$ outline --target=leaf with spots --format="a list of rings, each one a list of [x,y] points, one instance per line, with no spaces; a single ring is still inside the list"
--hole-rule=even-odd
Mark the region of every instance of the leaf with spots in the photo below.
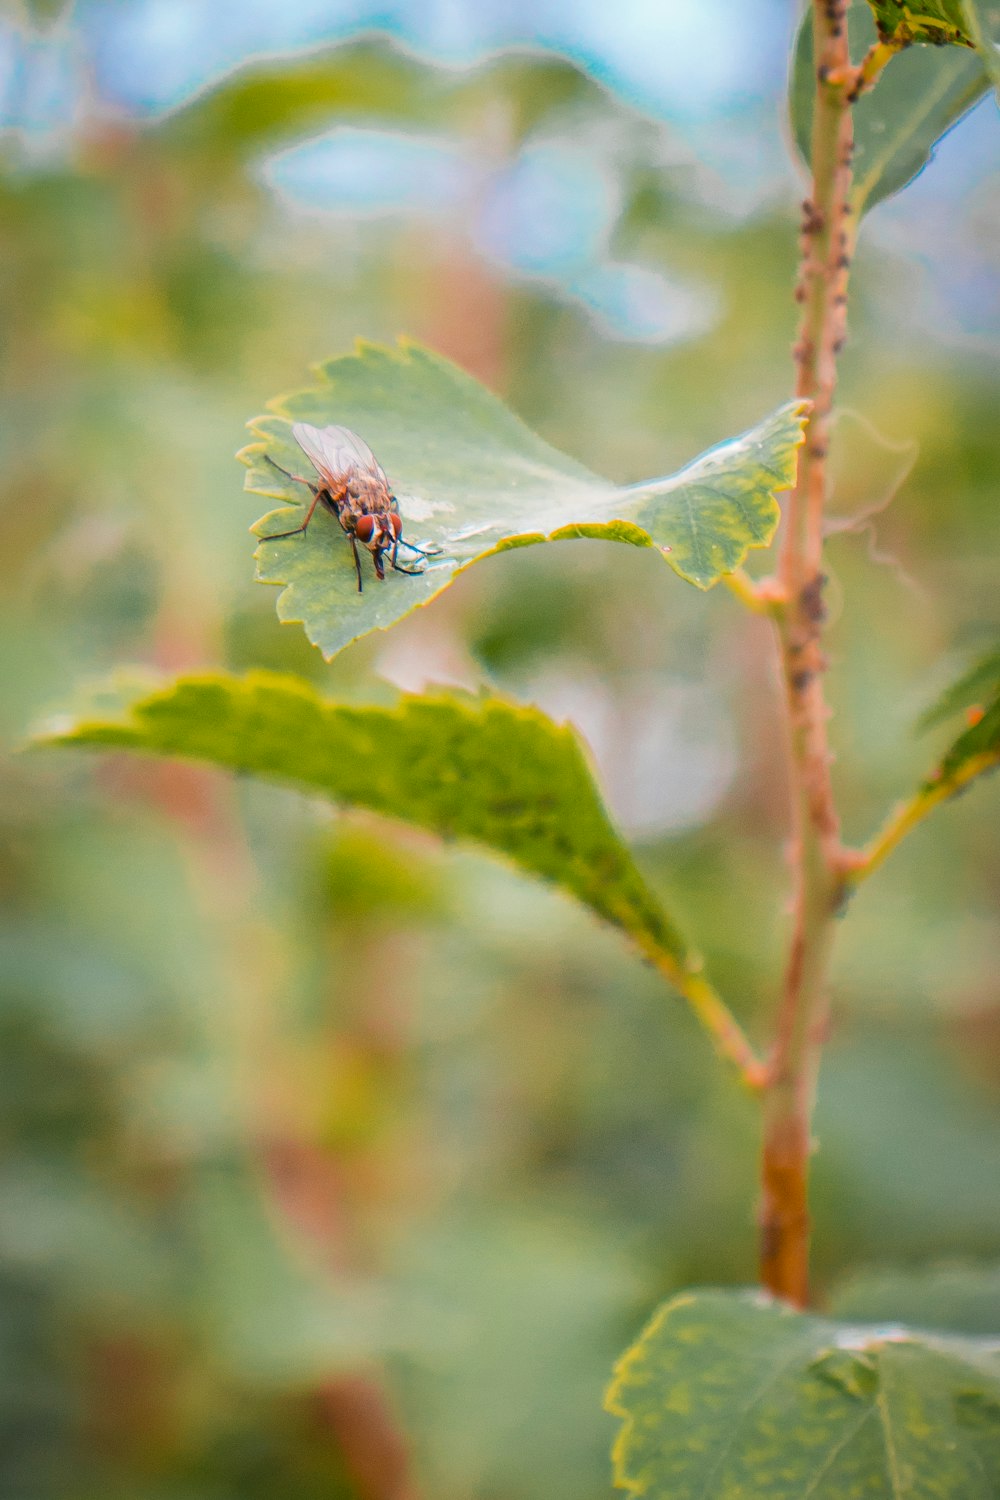
[[[881,40],[896,45],[907,46],[913,43],[926,43],[938,46],[950,44],[971,47],[976,45],[969,23],[967,0],[917,0],[917,4],[905,0],[868,0]]]
[[[929,726],[943,722],[960,712],[965,712],[966,726],[947,748],[940,761],[923,785],[921,791],[938,799],[957,791],[982,772],[995,769],[1000,762],[1000,656],[993,653],[965,673],[924,715],[922,725]]]
[[[743,563],[749,549],[769,545],[780,517],[775,494],[792,484],[805,407],[789,402],[751,431],[708,451],[677,474],[623,487],[603,479],[546,443],[491,393],[450,362],[409,342],[392,349],[361,343],[356,352],[321,365],[318,385],[273,402],[270,414],[250,424],[257,440],[239,454],[248,469],[246,488],[284,502],[256,523],[258,580],[283,587],[278,600],[279,619],[304,623],[307,635],[328,659],[354,639],[372,630],[387,628],[436,596],[469,565],[510,548],[587,536],[656,549],[675,573],[704,590]],[[272,465],[305,478],[315,477],[291,433],[294,422],[344,426],[359,434],[374,451],[400,504],[405,539],[432,554],[414,577],[389,570],[380,583],[364,556],[363,589],[360,593],[347,539],[335,515],[318,508],[307,532],[275,541],[262,539],[301,524],[308,492]],[[400,556],[410,565],[417,559],[404,549]]]
[[[992,83],[1000,88],[1000,3],[996,0],[921,0],[915,4],[907,0],[869,0],[881,41],[891,46],[906,48],[923,43],[938,47],[962,47],[976,50]]]
[[[853,108],[855,145],[852,202],[855,213],[862,214],[907,185],[928,163],[939,140],[989,91],[989,77],[982,57],[965,49],[910,47],[891,58],[873,89],[863,94]],[[812,9],[808,7],[798,31],[790,83],[790,111],[793,134],[802,160],[809,163],[815,90]],[[877,36],[867,0],[854,0],[847,12],[852,59],[858,62]]]
[[[612,1453],[616,1485],[648,1500],[912,1500],[991,1500],[1000,1485],[1000,1345],[990,1341],[921,1333],[901,1327],[850,1325],[799,1313],[758,1293],[704,1291],[681,1294],[661,1308],[636,1344],[621,1358],[607,1400],[608,1410],[624,1421]]]
[[[110,747],[192,759],[281,782],[340,803],[397,818],[446,838],[472,841],[507,858],[522,871],[554,883],[630,936],[642,952],[677,982],[700,967],[659,904],[607,814],[580,742],[571,728],[554,723],[538,710],[488,696],[403,696],[393,707],[344,705],[323,699],[303,680],[258,671],[243,678],[218,674],[181,677],[163,688],[109,686],[95,695],[94,705],[40,736],[41,744]]]
[[[1000,697],[1000,648],[981,657],[946,688],[920,718],[918,725],[921,730],[932,728],[963,712],[971,711],[974,717],[981,716],[985,706]]]

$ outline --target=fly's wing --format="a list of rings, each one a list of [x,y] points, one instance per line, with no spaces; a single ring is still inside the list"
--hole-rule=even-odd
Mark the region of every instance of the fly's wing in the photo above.
[[[370,448],[361,438],[345,427],[333,425],[320,429],[310,424],[298,422],[292,425],[293,437],[306,454],[324,483],[334,490],[342,487],[345,477],[350,471],[378,480],[388,490],[387,479]]]

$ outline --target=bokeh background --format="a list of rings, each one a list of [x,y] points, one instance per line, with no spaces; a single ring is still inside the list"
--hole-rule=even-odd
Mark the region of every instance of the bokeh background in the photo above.
[[[783,89],[795,7],[787,0],[283,0],[81,0],[73,7],[8,5],[0,19],[1,718],[10,745],[83,682],[119,665],[290,669],[347,698],[436,681],[491,684],[575,721],[591,746],[613,810],[750,1032],[767,1033],[786,922],[786,799],[768,634],[722,590],[701,597],[644,552],[587,542],[515,552],[476,568],[430,609],[325,665],[252,578],[250,524],[260,512],[231,457],[268,396],[303,383],[310,360],[404,332],[453,357],[496,389],[548,439],[619,481],[665,472],[763,416],[789,394],[799,168],[787,149]],[[3,783],[0,1057],[0,1493],[12,1500],[293,1500],[386,1493],[356,1459],[376,1377],[405,1437],[418,1490],[439,1500],[580,1500],[608,1494],[611,1423],[599,1406],[611,1363],[661,1297],[683,1284],[753,1280],[756,1116],[679,1005],[616,939],[560,898],[479,857],[283,792],[180,766],[13,753]],[[836,773],[849,836],[863,839],[934,756],[911,724],[948,675],[997,638],[1000,523],[996,385],[1000,303],[997,108],[987,101],[953,131],[922,178],[866,221],[856,272],[836,460],[830,646]],[[834,1023],[816,1128],[816,1272],[820,1297],[863,1268],[1000,1257],[1000,788],[992,783],[939,813],[856,898],[836,955]]]

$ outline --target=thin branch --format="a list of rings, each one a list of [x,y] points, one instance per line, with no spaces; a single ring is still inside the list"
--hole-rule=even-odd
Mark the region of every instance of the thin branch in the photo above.
[[[772,615],[777,605],[783,601],[783,596],[773,580],[769,579],[757,583],[740,567],[725,575],[722,580],[736,598],[753,612],[762,615]]]
[[[1000,767],[1000,746],[967,759],[950,777],[942,777],[939,781],[925,784],[914,796],[896,806],[874,838],[862,849],[847,857],[848,861],[844,877],[846,890],[850,891],[869,877],[887,858],[910,832],[918,826],[935,808],[958,794],[980,775]]]
[[[872,88],[888,63],[907,44],[901,40],[879,40],[872,44],[865,56],[854,70],[848,85],[848,102],[853,103],[865,92]]]
[[[651,939],[641,938],[636,940],[644,955],[663,977],[687,1002],[697,1020],[709,1036],[719,1056],[734,1065],[744,1085],[752,1092],[758,1092],[763,1088],[767,1075],[767,1068],[731,1011],[712,985],[694,965],[685,966],[672,954],[654,944]]]
[[[746,1087],[753,1092],[759,1092],[765,1084],[767,1069],[728,1007],[707,980],[696,974],[686,975],[681,992],[701,1024],[710,1035],[719,1054],[735,1065]]]
[[[778,575],[787,601],[774,615],[787,706],[788,746],[793,811],[795,886],[793,928],[764,1099],[760,1268],[762,1282],[772,1293],[804,1306],[808,1297],[808,1171],[811,1117],[819,1053],[825,1028],[827,970],[843,880],[839,822],[831,783],[821,638],[824,616],[822,558],[829,444],[838,355],[846,337],[847,284],[855,239],[850,203],[853,130],[849,103],[853,95],[845,0],[813,0],[816,88],[812,143],[812,192],[803,205],[800,271],[795,293],[803,312],[794,354],[797,370],[796,394],[812,403],[795,486],[788,499]]]

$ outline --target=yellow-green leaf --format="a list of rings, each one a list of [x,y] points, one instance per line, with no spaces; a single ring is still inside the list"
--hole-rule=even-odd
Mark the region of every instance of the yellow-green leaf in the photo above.
[[[521,51],[494,54],[476,65],[458,70],[415,56],[386,37],[366,37],[292,56],[253,59],[151,126],[148,133],[165,149],[182,153],[200,174],[203,166],[217,173],[234,164],[304,139],[344,123],[415,129],[475,128],[486,113],[502,99],[506,126],[518,141],[549,114],[581,104],[592,110],[620,111],[610,94],[569,59]]]
[[[917,4],[905,0],[868,0],[882,41],[898,45],[909,45],[913,43],[950,44],[972,47],[976,44],[970,34],[964,0],[917,0]]]
[[[947,748],[937,765],[921,786],[920,795],[938,802],[967,785],[975,777],[1000,765],[1000,652],[993,652],[976,663],[942,694],[921,719],[921,727],[926,728],[941,723],[963,711],[966,717],[966,726]]]
[[[937,46],[958,46],[977,50],[994,85],[1000,85],[1000,8],[996,0],[868,0],[881,40],[892,46],[903,48],[922,43]]]
[[[918,728],[925,730],[945,722],[959,713],[968,710],[983,710],[1000,696],[1000,648],[979,659],[946,688],[920,718]]]
[[[343,705],[323,699],[306,681],[258,671],[242,678],[218,674],[185,676],[161,688],[108,686],[100,691],[96,707],[50,727],[39,739],[41,744],[114,747],[197,760],[277,781],[414,824],[444,837],[473,841],[572,894],[596,914],[621,928],[668,972],[693,972],[699,967],[643,877],[605,809],[581,745],[570,727],[556,724],[538,710],[490,696],[403,696],[394,707]]]
[[[360,343],[356,353],[331,360],[318,369],[319,384],[271,403],[272,414],[250,424],[257,440],[239,455],[249,469],[246,488],[286,502],[252,528],[261,536],[292,529],[304,516],[305,487],[283,479],[267,460],[306,478],[313,472],[291,435],[292,422],[343,425],[358,433],[374,450],[399,501],[406,538],[435,552],[419,577],[391,572],[379,583],[367,564],[360,594],[348,542],[335,516],[318,509],[307,533],[258,545],[258,580],[284,586],[277,605],[281,620],[303,622],[308,637],[329,658],[353,639],[376,628],[386,628],[437,595],[470,564],[506,549],[546,541],[591,537],[655,548],[676,573],[703,589],[742,564],[749,549],[769,545],[780,517],[775,494],[793,482],[804,404],[788,403],[750,432],[710,450],[676,475],[623,487],[604,480],[538,437],[494,395],[447,360],[408,342],[395,349]]]
[[[1000,1491],[1000,1353],[996,1342],[922,1333],[903,1327],[852,1325],[803,1314],[758,1293],[708,1292],[683,1293],[665,1305],[619,1364],[606,1404],[624,1422],[613,1450],[615,1481],[620,1487],[649,1500],[879,1500],[988,1500]]]

